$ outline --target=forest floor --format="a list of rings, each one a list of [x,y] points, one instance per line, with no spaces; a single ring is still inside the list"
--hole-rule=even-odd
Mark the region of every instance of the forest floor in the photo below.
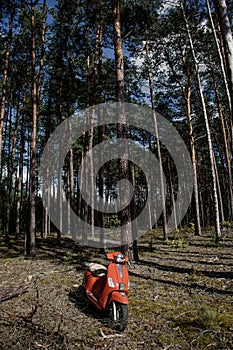
[[[197,237],[189,230],[183,230],[171,236],[168,243],[163,242],[161,232],[153,231],[139,241],[140,262],[132,264],[129,268],[131,284],[129,294],[129,323],[127,328],[122,334],[112,330],[106,325],[106,320],[90,306],[86,306],[79,297],[75,286],[82,283],[84,271],[83,262],[89,260],[100,262],[97,251],[83,247],[64,237],[60,246],[55,245],[55,236],[37,240],[37,254],[35,259],[25,259],[23,252],[23,238],[16,241],[12,240],[7,244],[0,238],[0,350],[24,350],[47,349],[51,350],[96,349],[140,350],[153,349],[163,350],[167,349],[194,350],[233,350],[233,231],[229,229],[224,232],[224,237],[220,244],[216,245],[211,231],[206,231],[201,237]]]

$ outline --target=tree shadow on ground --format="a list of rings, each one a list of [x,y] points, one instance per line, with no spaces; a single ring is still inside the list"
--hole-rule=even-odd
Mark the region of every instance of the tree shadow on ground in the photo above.
[[[154,278],[153,276],[144,275],[130,271],[129,273],[130,275],[140,279],[150,280],[163,284],[168,285],[172,285],[181,288],[187,289],[190,295],[191,293],[192,295],[192,291],[198,290],[202,290],[207,293],[214,293],[224,295],[232,295],[233,297],[233,290],[226,290],[220,289],[213,287],[207,287],[197,283],[198,282],[186,283],[178,282],[171,280],[158,278]]]
[[[98,253],[98,250],[96,249],[84,246],[72,240],[68,237],[62,237],[61,243],[57,245],[56,235],[52,235],[45,238],[37,237],[36,242],[36,256],[32,260],[45,260],[61,264],[65,263],[81,268],[83,267],[83,262],[89,260]],[[29,256],[25,256],[24,251],[24,237],[19,237],[16,241],[13,237],[7,242],[4,241],[3,237],[0,237],[0,259],[12,259],[22,257],[25,259],[31,259],[33,258]]]
[[[145,266],[153,267],[157,269],[169,272],[172,272],[186,274],[192,274],[195,272],[196,275],[200,275],[212,278],[216,278],[233,279],[233,272],[229,271],[225,272],[226,271],[218,271],[198,270],[192,268],[194,267],[189,268],[185,267],[173,266],[169,265],[165,265],[154,262],[144,260],[140,260],[140,264],[141,264]]]
[[[161,250],[161,247],[159,246],[149,252],[152,254],[152,257],[155,257],[155,254],[158,254],[158,257],[162,256],[160,255],[169,252],[169,253],[173,253],[182,257],[183,255],[197,258],[200,257],[213,257],[214,254],[217,255],[219,254],[220,256],[224,254],[220,252],[214,252],[216,253],[205,251],[204,253],[199,250],[197,251],[188,251],[187,248],[182,248],[178,250],[177,249],[173,249],[169,247],[168,246],[166,250]],[[229,255],[227,256],[224,255],[224,260],[227,259],[233,259],[233,253],[228,251],[227,254]],[[147,252],[147,250],[142,246],[138,246],[138,248],[140,251],[141,252]]]
[[[166,261],[174,261],[178,263],[181,262],[185,262],[187,263],[200,265],[200,264],[204,265],[215,266],[222,266],[223,264],[223,262],[221,261],[215,261],[217,260],[210,261],[200,260],[200,258],[199,256],[199,260],[189,259],[181,257],[179,258],[172,257],[166,256]],[[224,257],[224,261],[225,259],[227,260],[228,258],[231,262],[228,263],[224,262],[224,265],[227,266],[233,266],[232,259],[233,258],[230,258]]]

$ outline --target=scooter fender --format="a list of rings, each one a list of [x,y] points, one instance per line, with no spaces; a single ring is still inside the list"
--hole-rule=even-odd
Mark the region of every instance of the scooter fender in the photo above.
[[[113,291],[111,294],[110,298],[109,298],[108,302],[109,306],[111,302],[114,301],[115,301],[122,304],[129,304],[128,295],[127,296],[126,292],[122,291]]]

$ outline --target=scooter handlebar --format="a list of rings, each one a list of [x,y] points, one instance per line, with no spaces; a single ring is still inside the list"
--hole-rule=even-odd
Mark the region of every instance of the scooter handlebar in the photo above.
[[[124,256],[121,252],[113,252],[111,253],[106,253],[106,256],[108,260],[115,261],[118,263],[121,263],[128,262],[128,256]]]

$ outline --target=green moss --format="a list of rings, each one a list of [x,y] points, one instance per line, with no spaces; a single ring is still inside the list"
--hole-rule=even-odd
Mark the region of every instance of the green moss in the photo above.
[[[216,317],[216,312],[210,308],[207,304],[203,304],[197,307],[197,316],[194,322],[196,322],[197,326],[201,328],[208,329],[213,329],[217,328],[218,324]]]
[[[233,319],[232,310],[230,311],[221,311],[217,316],[218,322],[221,327],[222,328],[227,330],[231,330],[232,332]]]

